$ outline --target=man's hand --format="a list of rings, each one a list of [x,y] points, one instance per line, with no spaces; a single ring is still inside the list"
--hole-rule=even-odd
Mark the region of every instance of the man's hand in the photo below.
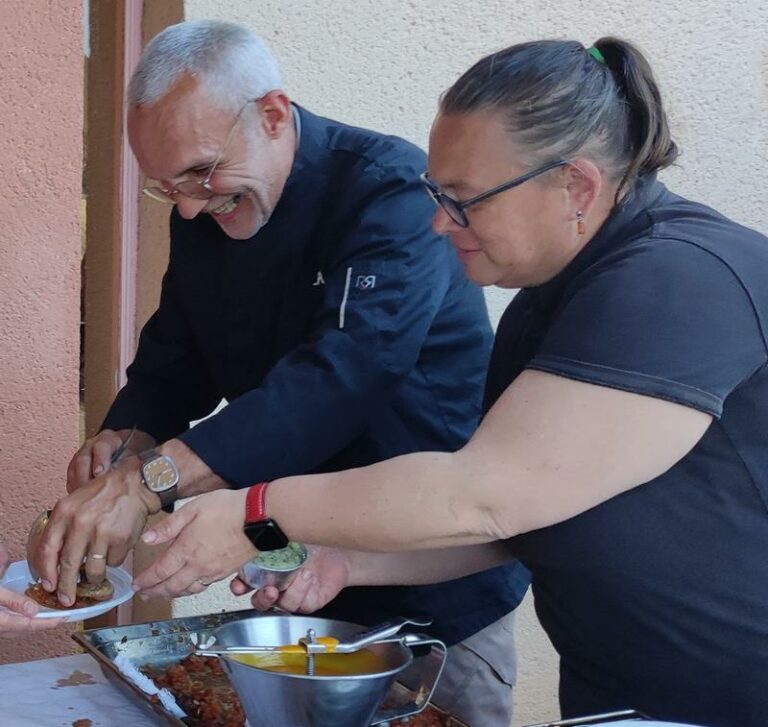
[[[130,429],[116,431],[106,429],[100,432],[95,436],[86,440],[70,461],[67,471],[67,492],[71,493],[93,479],[110,470],[113,465],[111,459],[113,455],[123,444],[130,435]],[[129,456],[153,447],[156,443],[153,437],[141,431],[135,431],[124,453],[115,465],[119,465],[121,461]]]
[[[199,593],[212,583],[228,576],[235,572],[257,552],[243,532],[247,489],[234,491],[220,490],[202,495],[186,505],[145,533],[142,539],[149,544],[158,544],[173,541],[169,549],[148,568],[134,579],[134,587],[143,599],[159,596],[171,597]]]
[[[63,619],[37,619],[33,618],[39,609],[38,603],[26,596],[0,587],[0,637],[13,636],[23,632],[44,630],[52,628],[63,623]],[[4,546],[0,543],[0,578],[4,575],[10,561],[7,551]]]
[[[60,602],[67,607],[74,603],[78,573],[84,558],[86,574],[91,583],[100,583],[105,576],[106,565],[117,566],[122,562],[139,537],[149,515],[160,510],[159,497],[147,489],[141,480],[138,457],[130,457],[120,467],[95,478],[58,502],[40,539],[32,562],[41,576],[44,588],[49,591],[57,590]]]
[[[338,549],[310,546],[310,555],[304,566],[298,570],[282,592],[271,585],[257,590],[251,600],[253,607],[261,611],[265,611],[274,606],[290,612],[311,613],[318,610],[335,598],[342,589],[349,585],[350,565],[347,553]],[[230,584],[230,588],[233,594],[239,596],[247,593],[252,589],[239,578],[234,578]]]

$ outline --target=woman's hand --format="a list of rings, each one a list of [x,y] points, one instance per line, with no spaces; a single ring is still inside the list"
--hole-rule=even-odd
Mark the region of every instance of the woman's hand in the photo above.
[[[134,588],[144,598],[160,596],[171,597],[199,593],[213,582],[223,579],[236,571],[257,552],[243,532],[247,489],[239,490],[219,490],[199,496],[144,533],[142,540],[149,544],[172,543],[166,552],[134,579]]]
[[[47,630],[55,627],[63,623],[63,619],[37,619],[33,617],[39,612],[39,605],[27,596],[0,587],[0,637],[9,637],[25,632]],[[4,575],[10,561],[6,549],[0,543],[0,578]]]
[[[349,553],[337,549],[309,546],[309,556],[305,564],[281,591],[272,586],[262,588],[255,592],[251,600],[253,607],[261,611],[276,607],[287,611],[301,613],[311,613],[318,610],[335,598],[342,589],[349,585],[350,571]],[[234,578],[230,584],[231,593],[239,596],[247,593],[252,589],[239,578]]]
[[[343,588],[351,586],[410,585],[433,583],[462,577],[507,563],[515,556],[509,546],[503,542],[455,548],[396,553],[375,553],[316,546],[309,546],[310,554],[306,563],[280,591],[274,587],[262,587],[251,597],[253,607],[262,611],[275,607],[292,612],[311,613],[328,604]],[[231,592],[239,597],[252,589],[237,577],[230,584]]]

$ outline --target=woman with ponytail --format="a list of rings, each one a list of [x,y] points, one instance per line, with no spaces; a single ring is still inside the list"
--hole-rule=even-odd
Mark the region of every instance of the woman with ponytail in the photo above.
[[[176,539],[169,551],[136,580],[146,594],[167,594],[232,573],[254,550],[242,532],[244,519],[280,527],[288,538],[322,546],[286,592],[265,589],[254,595],[255,606],[315,611],[346,585],[421,583],[453,578],[518,557],[531,571],[538,615],[561,657],[560,705],[567,718],[633,707],[655,718],[720,727],[764,727],[768,710],[768,411],[768,239],[666,188],[656,177],[678,154],[650,65],[633,44],[605,37],[589,48],[572,41],[541,41],[512,46],[477,62],[446,92],[431,131],[426,188],[437,204],[433,224],[455,247],[472,281],[520,290],[501,320],[487,380],[485,416],[473,439],[457,453],[416,453],[352,471],[287,478],[241,491],[206,494],[143,536],[151,543]]]

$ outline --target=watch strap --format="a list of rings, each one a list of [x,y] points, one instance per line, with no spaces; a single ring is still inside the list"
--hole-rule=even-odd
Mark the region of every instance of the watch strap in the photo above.
[[[155,458],[161,456],[161,454],[157,448],[153,447],[139,452],[137,456],[142,464],[143,464]]]
[[[160,500],[162,510],[168,513],[172,513],[174,510],[174,504],[177,498],[178,485],[174,485],[173,486],[163,491],[155,492],[158,496]]]
[[[250,523],[259,522],[267,519],[266,510],[266,492],[269,482],[265,481],[254,485],[249,488],[246,499],[245,517],[244,521],[246,524]]]

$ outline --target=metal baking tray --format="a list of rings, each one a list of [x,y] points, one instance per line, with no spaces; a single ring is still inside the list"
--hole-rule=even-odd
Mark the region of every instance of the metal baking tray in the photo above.
[[[262,615],[259,611],[249,609],[240,611],[225,612],[121,626],[91,629],[72,634],[72,639],[96,660],[105,676],[133,701],[139,704],[155,723],[171,725],[175,727],[188,727],[187,722],[175,716],[145,693],[121,672],[114,662],[118,654],[124,655],[137,667],[147,666],[161,669],[180,661],[195,649],[193,638],[199,643],[206,641],[212,630],[223,624]],[[463,723],[432,704],[446,720],[448,727],[468,727]],[[409,692],[403,685],[395,684],[390,695],[396,699],[400,699]]]

